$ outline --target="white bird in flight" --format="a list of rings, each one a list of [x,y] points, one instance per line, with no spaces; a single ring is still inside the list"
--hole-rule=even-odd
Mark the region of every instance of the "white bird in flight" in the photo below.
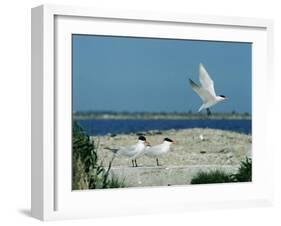
[[[133,167],[138,167],[136,159],[142,156],[144,153],[146,149],[146,145],[149,145],[149,142],[147,142],[145,137],[143,136],[139,136],[137,144],[131,145],[132,146],[123,147],[118,149],[110,148],[106,147],[105,149],[112,151],[116,156],[124,156],[129,158],[133,161],[132,162]]]
[[[162,155],[168,152],[169,152],[171,144],[172,144],[176,143],[172,140],[168,138],[165,138],[162,144],[157,145],[153,146],[149,146],[149,144],[146,149],[145,155],[152,157],[156,157],[156,161],[158,167],[159,165],[158,156]]]
[[[189,78],[189,82],[192,88],[199,96],[202,99],[203,103],[199,109],[198,112],[199,112],[204,109],[206,109],[208,115],[211,115],[210,107],[211,107],[224,100],[228,99],[229,98],[223,95],[216,95],[214,87],[214,83],[210,76],[204,67],[200,62],[199,67],[199,80],[201,84],[201,86],[198,85],[190,79]]]

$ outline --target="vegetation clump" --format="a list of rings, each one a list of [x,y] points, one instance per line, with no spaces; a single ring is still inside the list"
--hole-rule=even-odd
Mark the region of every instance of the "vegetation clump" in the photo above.
[[[252,181],[252,161],[251,159],[247,157],[246,160],[241,162],[237,173],[232,175],[233,181],[236,182],[248,182]]]
[[[232,182],[232,180],[231,175],[219,170],[212,170],[214,171],[206,172],[199,172],[196,176],[192,178],[191,183],[192,184],[202,184],[219,183],[223,183]]]
[[[93,141],[90,138],[85,132],[78,124],[75,120],[73,123],[72,146],[72,190],[91,189],[118,188],[124,187],[124,181],[125,180],[121,181],[112,174],[110,175],[111,166],[113,159],[109,162],[107,169],[98,160],[97,149],[98,151],[98,145]]]
[[[200,172],[192,178],[191,183],[192,184],[203,184],[220,183],[241,182],[251,182],[252,180],[252,161],[251,159],[247,157],[245,161],[241,161],[240,166],[237,173],[233,174],[227,173],[223,171],[219,170],[215,170],[208,172]]]

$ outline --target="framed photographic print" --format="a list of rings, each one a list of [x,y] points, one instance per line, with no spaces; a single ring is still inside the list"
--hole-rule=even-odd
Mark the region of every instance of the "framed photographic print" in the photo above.
[[[268,112],[271,102],[265,101],[264,92],[272,93],[272,20],[208,16],[157,14],[150,12],[109,11],[75,7],[45,5],[32,9],[32,216],[44,220],[181,211],[192,209],[219,208],[267,205],[272,202],[272,178],[268,177],[272,169],[272,152],[266,140]]]

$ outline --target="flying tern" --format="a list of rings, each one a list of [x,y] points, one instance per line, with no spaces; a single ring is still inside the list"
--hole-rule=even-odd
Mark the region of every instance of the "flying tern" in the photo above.
[[[171,144],[172,144],[176,143],[172,140],[168,138],[165,138],[163,141],[163,143],[158,145],[152,146],[148,145],[146,148],[145,155],[152,157],[155,157],[156,159],[157,166],[159,166],[158,156],[162,155],[168,152],[169,152]]]
[[[137,167],[137,158],[141,157],[144,153],[146,149],[146,145],[149,145],[149,143],[144,136],[139,136],[138,138],[138,142],[135,144],[130,146],[124,147],[118,148],[120,149],[110,148],[106,147],[105,149],[112,151],[116,156],[124,156],[129,158],[133,161],[132,162],[133,167]]]
[[[224,100],[225,100],[229,98],[223,95],[216,95],[214,87],[214,83],[207,71],[204,67],[200,62],[199,67],[199,80],[201,84],[201,86],[197,84],[190,79],[189,78],[189,82],[192,88],[199,96],[202,99],[203,103],[199,109],[198,112],[199,112],[204,109],[206,109],[208,115],[211,115],[210,107],[211,107]]]

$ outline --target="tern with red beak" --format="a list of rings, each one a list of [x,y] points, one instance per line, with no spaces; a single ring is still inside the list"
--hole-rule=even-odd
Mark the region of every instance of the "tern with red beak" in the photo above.
[[[163,141],[163,143],[158,145],[152,146],[147,146],[145,153],[145,155],[149,156],[150,157],[155,157],[156,159],[157,166],[159,166],[159,164],[158,157],[170,151],[171,144],[174,144],[175,142],[169,138],[165,138]]]
[[[211,115],[210,107],[211,107],[224,100],[228,99],[229,98],[223,95],[216,95],[214,87],[214,83],[207,71],[204,67],[200,62],[199,69],[199,80],[201,84],[201,86],[197,84],[190,79],[189,78],[189,82],[192,88],[199,96],[202,99],[203,103],[199,109],[199,113],[201,110],[206,109],[208,115]]]
[[[106,147],[105,149],[112,151],[116,156],[122,156],[130,158],[132,162],[133,167],[137,167],[137,158],[141,157],[144,153],[146,149],[146,145],[149,145],[149,142],[147,142],[145,137],[144,136],[140,136],[139,135],[137,144],[125,147],[122,147],[118,149],[110,148]]]

